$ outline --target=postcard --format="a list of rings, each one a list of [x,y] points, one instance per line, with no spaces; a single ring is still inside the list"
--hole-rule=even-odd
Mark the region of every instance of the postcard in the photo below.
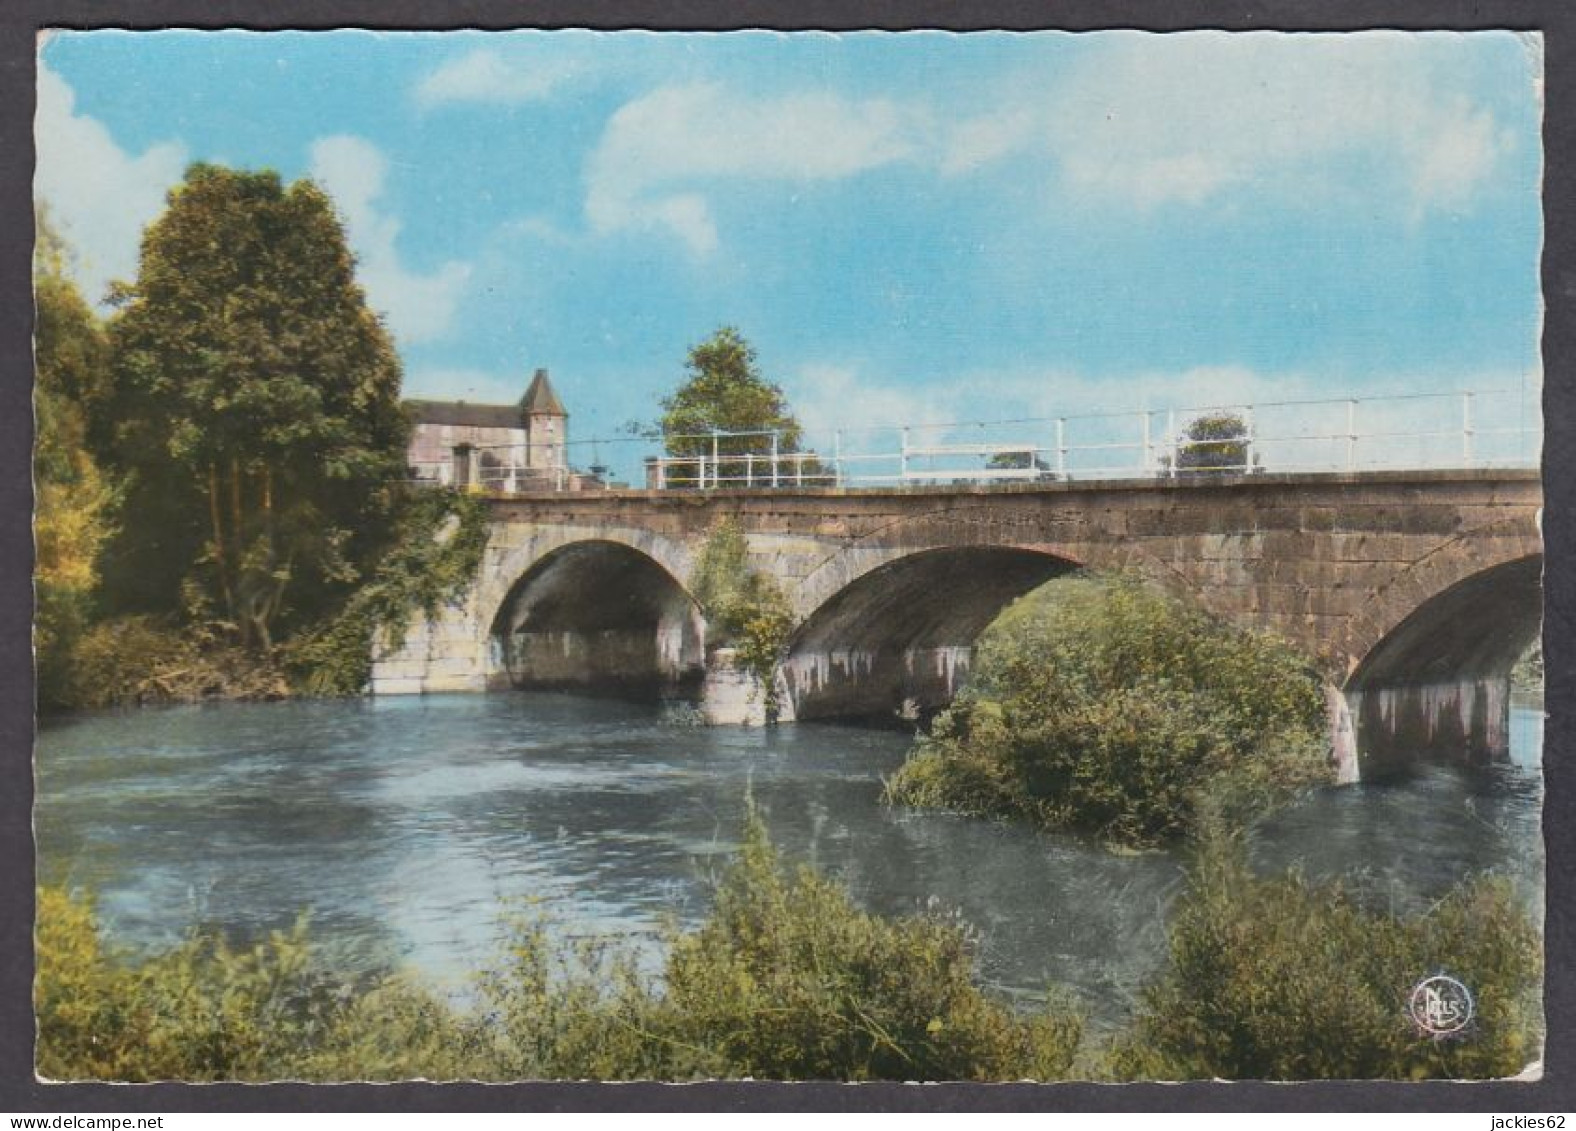
[[[41,1081],[727,1080],[1050,1081],[1539,1079],[1543,1055],[1542,35],[1530,32],[296,32],[53,30],[38,40],[35,294],[37,1075]]]

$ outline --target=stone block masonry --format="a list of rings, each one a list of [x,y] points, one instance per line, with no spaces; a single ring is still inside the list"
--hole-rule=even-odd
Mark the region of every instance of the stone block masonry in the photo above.
[[[694,670],[704,662],[703,622],[691,631],[680,623],[696,553],[717,520],[735,517],[747,533],[752,566],[776,579],[791,603],[799,627],[790,643],[787,717],[897,709],[943,695],[978,632],[1013,598],[1058,573],[1080,568],[1134,572],[1230,621],[1273,631],[1312,657],[1334,689],[1453,680],[1496,679],[1539,630],[1542,486],[1535,470],[1475,470],[1303,475],[1202,476],[1176,479],[911,488],[559,493],[494,499],[492,540],[473,591],[374,665],[375,693],[479,688],[508,680],[500,641],[517,623],[522,598],[544,609],[544,585],[561,555],[577,554],[573,577],[609,579],[599,595],[583,588],[551,611],[551,631],[649,631],[670,670]],[[641,646],[621,636],[621,667],[638,664]],[[643,573],[612,561],[631,554],[653,567]],[[574,602],[596,607],[581,627]]]

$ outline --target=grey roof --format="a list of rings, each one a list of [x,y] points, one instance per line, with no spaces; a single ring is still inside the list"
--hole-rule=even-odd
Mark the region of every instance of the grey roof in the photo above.
[[[534,415],[538,414],[564,416],[568,415],[558,398],[550,383],[546,369],[537,369],[520,406],[521,412]]]
[[[413,410],[415,423],[422,424],[518,429],[524,427],[522,407],[514,405],[496,405],[424,400],[409,400],[405,403]]]
[[[413,412],[416,424],[426,424],[497,428],[523,428],[528,415],[554,415],[567,418],[567,414],[551,385],[546,369],[537,369],[523,399],[517,405],[501,405],[412,399],[405,402]]]

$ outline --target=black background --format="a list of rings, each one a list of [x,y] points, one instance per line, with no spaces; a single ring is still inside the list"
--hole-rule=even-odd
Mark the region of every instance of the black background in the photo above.
[[[1573,230],[1576,222],[1576,6],[1556,0],[1216,3],[1189,0],[1034,3],[1013,0],[896,2],[829,0],[591,0],[528,3],[508,0],[394,0],[0,0],[0,350],[0,744],[0,1111],[19,1113],[237,1111],[842,1110],[1004,1111],[1360,1110],[1526,1112],[1576,1109],[1571,1033],[1576,1016],[1572,902],[1573,827],[1573,672],[1576,650],[1571,568],[1576,561],[1571,515],[1576,422]],[[1096,29],[1100,28],[1348,30],[1365,28],[1542,30],[1546,46],[1544,348],[1547,723],[1544,744],[1548,911],[1546,924],[1548,1041],[1541,1083],[1366,1083],[1118,1085],[587,1084],[322,1086],[300,1085],[42,1085],[32,1079],[31,928],[33,907],[31,586],[31,197],[36,34],[46,27],[356,28],[822,29]]]

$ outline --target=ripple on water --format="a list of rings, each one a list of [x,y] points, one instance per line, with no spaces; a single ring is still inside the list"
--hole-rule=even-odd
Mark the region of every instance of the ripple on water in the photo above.
[[[1182,884],[1182,865],[1169,854],[1118,856],[1081,841],[1004,824],[882,807],[879,780],[900,764],[910,740],[901,733],[819,724],[763,729],[662,727],[658,708],[554,695],[504,694],[178,708],[76,717],[42,726],[37,746],[38,838],[42,876],[98,889],[106,922],[133,945],[165,945],[195,923],[247,934],[287,925],[305,908],[348,970],[399,961],[448,988],[496,960],[506,911],[536,906],[573,934],[618,934],[639,948],[648,969],[658,961],[657,931],[667,915],[692,925],[706,913],[710,877],[737,845],[748,793],[754,796],[783,855],[839,876],[866,908],[885,914],[954,913],[975,931],[984,978],[1008,992],[1032,998],[1050,981],[1068,984],[1082,994],[1099,1028],[1119,1020],[1141,983],[1163,959],[1165,915]],[[1412,899],[1427,899],[1471,870],[1512,870],[1530,890],[1542,880],[1536,761],[1475,778],[1440,769],[1400,782],[1324,791],[1266,824],[1252,840],[1256,860],[1266,869],[1297,865],[1316,875],[1364,867]],[[1518,713],[1512,725],[1525,744],[1529,723]]]

